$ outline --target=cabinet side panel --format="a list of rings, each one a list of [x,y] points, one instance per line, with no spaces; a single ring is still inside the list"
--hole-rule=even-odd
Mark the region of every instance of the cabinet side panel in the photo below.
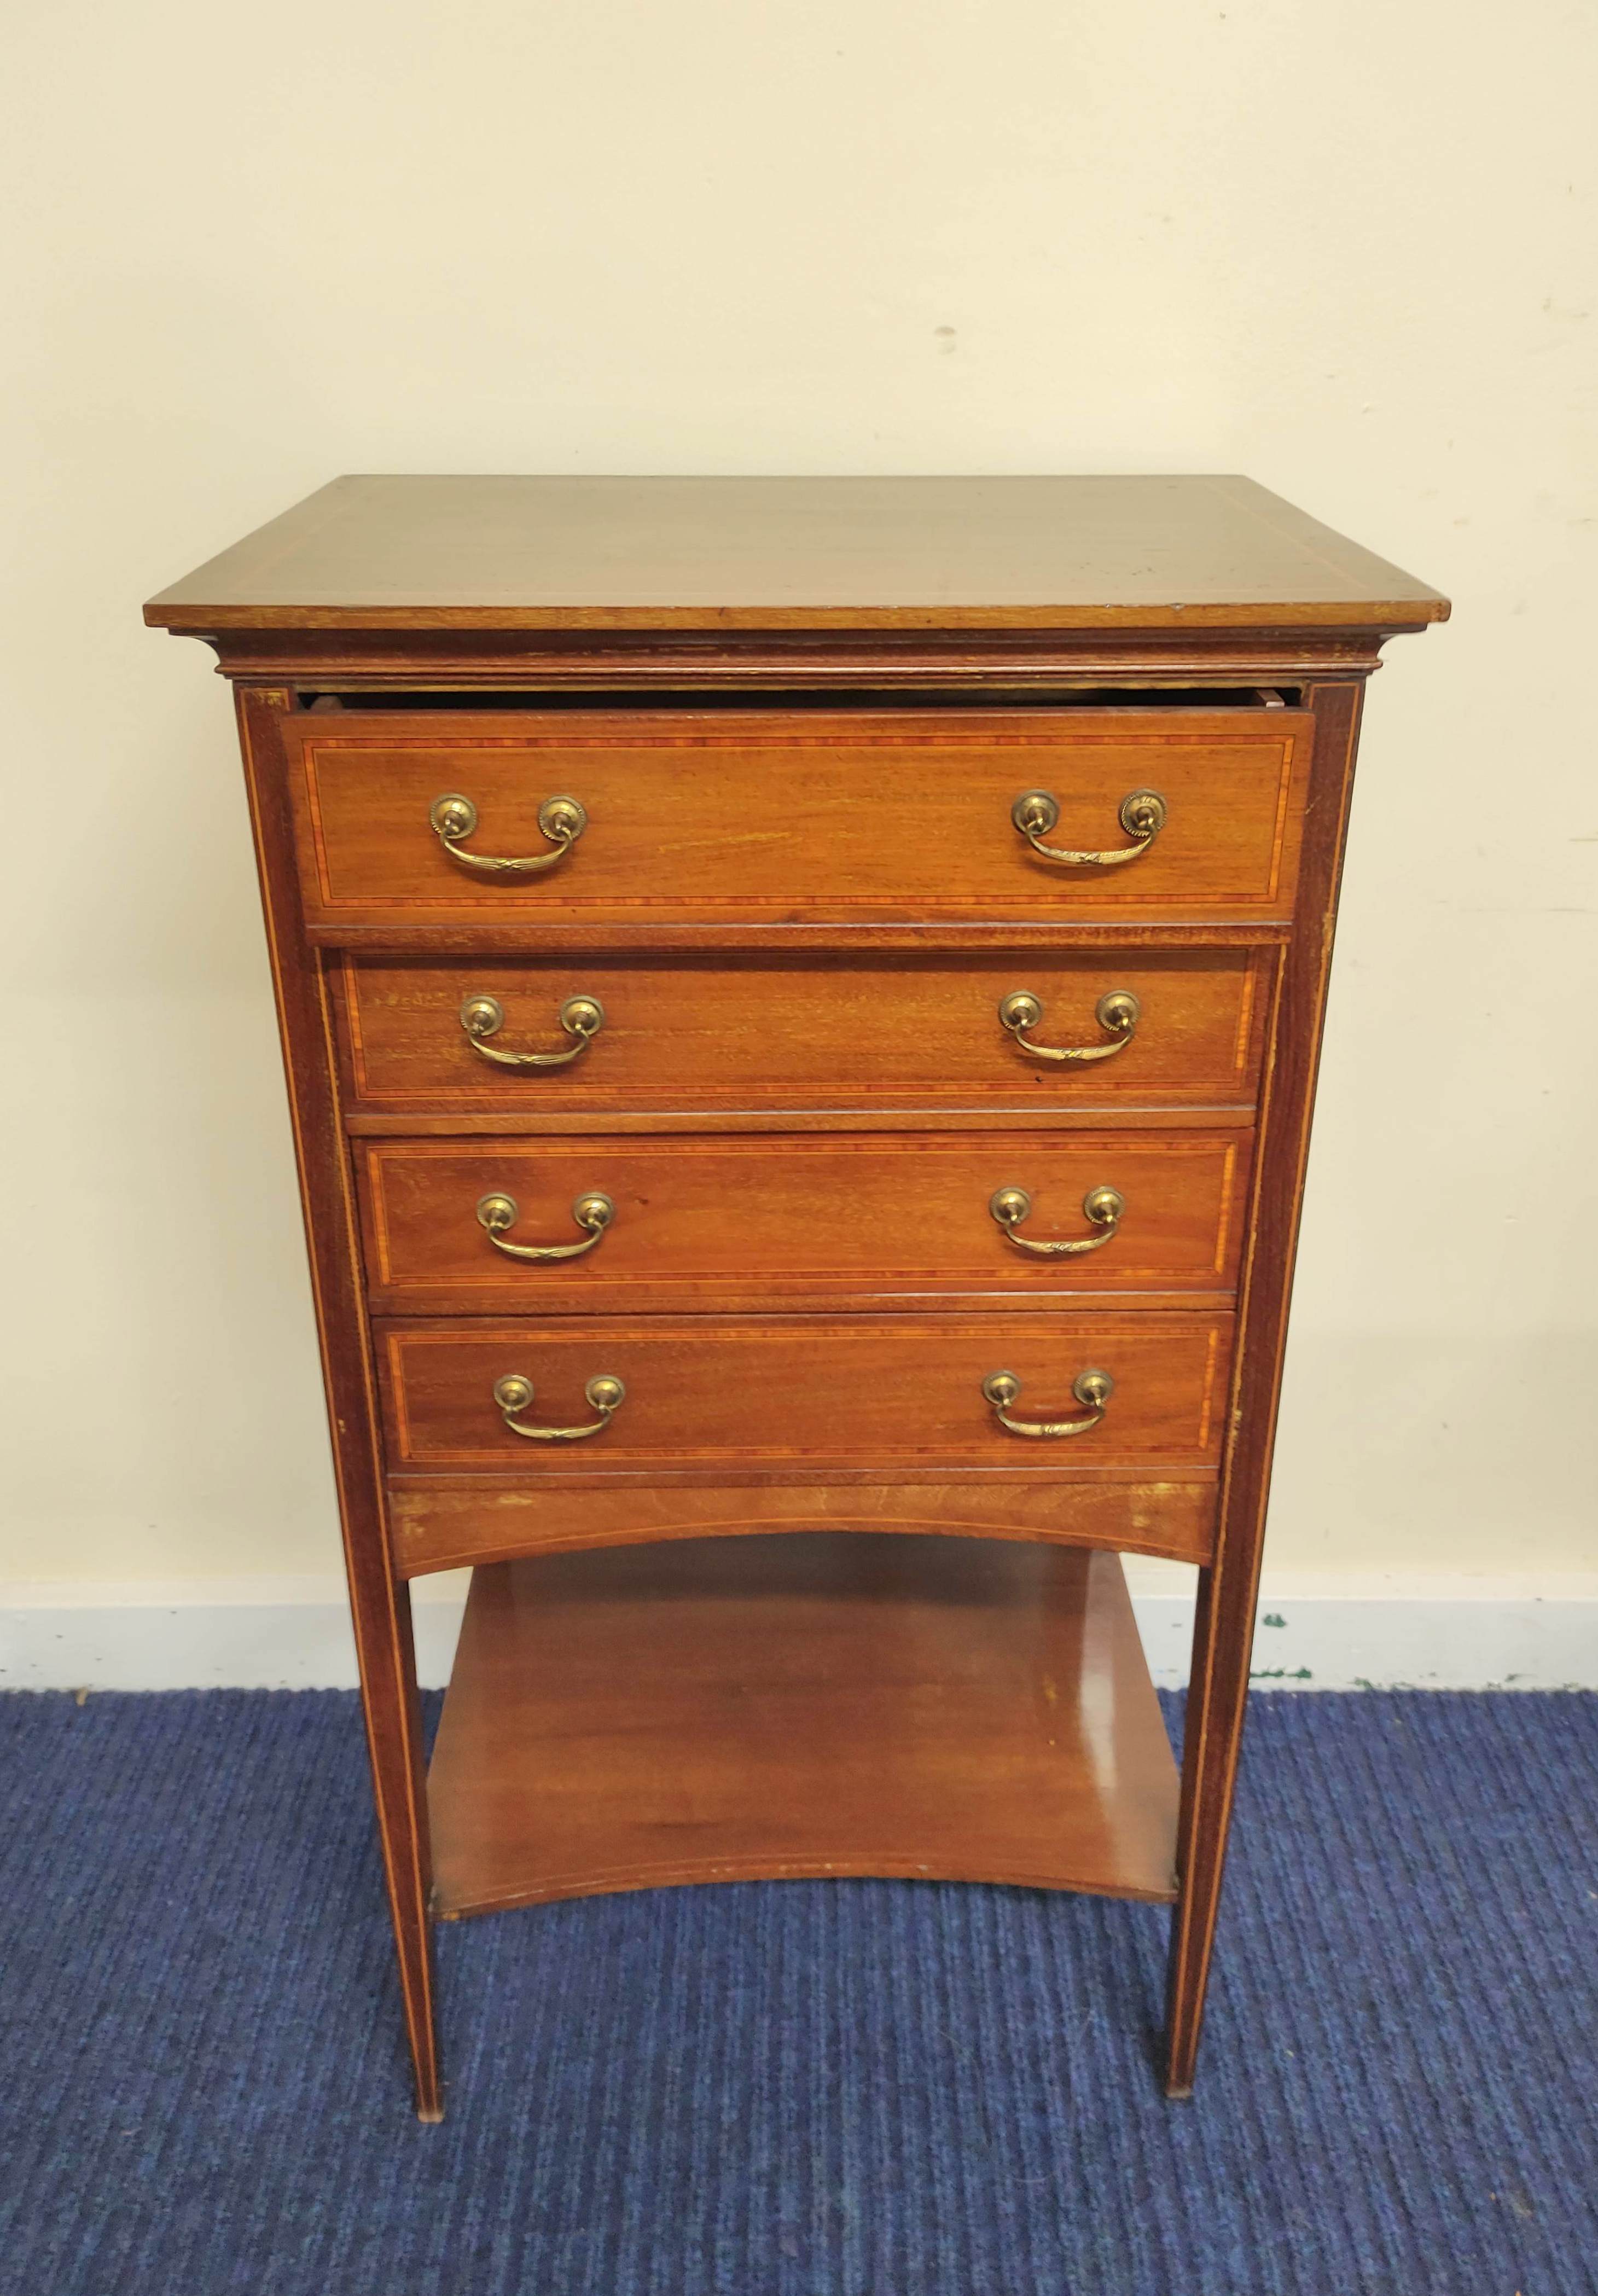
[[[280,726],[290,699],[281,689],[245,687],[237,693],[237,709],[277,1006],[304,1216],[379,1829],[422,2118],[441,2118],[427,1903],[430,1880],[423,1767],[408,1591],[393,1570],[387,1539],[375,1390],[365,1313],[353,1177],[340,1127],[324,966],[305,945],[285,791]]]

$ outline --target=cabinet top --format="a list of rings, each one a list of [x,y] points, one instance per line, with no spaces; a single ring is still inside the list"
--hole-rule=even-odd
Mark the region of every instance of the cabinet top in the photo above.
[[[1430,588],[1242,476],[793,478],[428,476],[342,476],[161,592],[144,607],[147,623],[184,634],[246,629],[943,629],[1414,628],[1447,617],[1448,603]]]

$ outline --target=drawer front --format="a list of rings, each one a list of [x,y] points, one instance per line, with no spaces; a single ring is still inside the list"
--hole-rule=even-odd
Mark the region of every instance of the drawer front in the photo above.
[[[385,1327],[381,1342],[390,1468],[397,1472],[455,1470],[595,1474],[643,1470],[809,1473],[824,1465],[932,1473],[949,1468],[1055,1472],[1209,1465],[1216,1460],[1230,1345],[1230,1316],[1139,1315],[1002,1316],[839,1319],[610,1319]],[[1022,1384],[1011,1417],[1071,1424],[1094,1416],[1072,1393],[1079,1374],[1106,1371],[1116,1383],[1098,1423],[1063,1439],[1036,1439],[1007,1431],[982,1390],[988,1374],[1011,1371]],[[511,1431],[495,1388],[508,1376],[531,1385],[532,1399],[511,1414],[528,1426],[602,1431],[575,1440],[533,1440]],[[607,1419],[588,1384],[619,1379],[626,1394]]]
[[[1057,1300],[1062,1293],[1226,1292],[1233,1284],[1247,1181],[1250,1135],[1110,1133],[867,1136],[513,1139],[487,1143],[410,1141],[367,1144],[360,1156],[368,1280],[379,1312],[577,1313],[635,1308],[747,1308],[840,1293],[982,1292]],[[512,1255],[549,1249],[571,1255],[545,1260]]]
[[[516,962],[350,963],[343,968],[348,1095],[354,1106],[403,1115],[483,1111],[545,1121],[566,1113],[834,1111],[866,1117],[893,1110],[979,1109],[991,1119],[1127,1107],[1239,1107],[1251,1103],[1259,1064],[1266,955],[1217,950],[1161,956],[1133,948],[1121,954],[765,965],[722,960],[599,956]],[[1029,993],[1039,1014],[1024,1036],[1041,1047],[1102,1054],[1079,1064],[1042,1059],[999,1016],[1011,992]],[[485,1055],[496,1052],[571,1054],[561,1066],[506,1068]],[[1132,1025],[1127,1009],[1103,1001],[1128,992],[1136,1003]],[[462,1013],[470,1005],[471,1025],[494,1024],[475,1041]],[[593,1004],[602,1009],[602,1026],[585,1033]]]
[[[1298,710],[1102,710],[374,713],[288,720],[289,772],[307,916],[314,927],[679,923],[977,920],[1188,914],[1286,915],[1296,874],[1312,720]],[[1034,848],[1012,817],[1016,800],[1034,789],[1047,793],[1037,844],[1099,859],[1053,861]],[[1121,818],[1128,800],[1145,791],[1160,800],[1164,820],[1149,837]],[[577,800],[584,817],[561,822],[543,809],[554,799]],[[438,800],[468,800],[443,820],[449,843],[432,826]],[[471,857],[544,865],[484,873]]]

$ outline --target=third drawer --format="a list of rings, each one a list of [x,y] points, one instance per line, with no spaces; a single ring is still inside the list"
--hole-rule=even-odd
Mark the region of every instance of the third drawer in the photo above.
[[[609,1135],[478,1141],[389,1140],[363,1144],[358,1158],[369,1292],[379,1312],[539,1314],[822,1305],[853,1295],[977,1293],[1052,1301],[1086,1292],[1186,1297],[1234,1287],[1250,1162],[1250,1133],[1125,1130],[1108,1132],[650,1137]]]

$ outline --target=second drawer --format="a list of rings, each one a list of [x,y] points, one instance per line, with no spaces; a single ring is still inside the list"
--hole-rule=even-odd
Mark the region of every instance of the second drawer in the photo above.
[[[791,1306],[850,1295],[972,1293],[1052,1298],[1096,1292],[1187,1295],[1233,1288],[1250,1157],[1248,1133],[1125,1132],[786,1138],[613,1136],[368,1143],[359,1152],[368,1283],[379,1311],[568,1314],[626,1309],[758,1308],[778,1299]]]
[[[505,1125],[583,1130],[596,1119],[697,1129],[697,1117],[765,1119],[818,1111],[876,1121],[896,1111],[981,1111],[992,1120],[1137,1109],[1244,1107],[1252,1101],[1261,1058],[1272,952],[1225,948],[1171,952],[1132,945],[1122,949],[1013,955],[752,963],[721,955],[692,959],[600,954],[582,957],[349,963],[340,980],[350,1107],[362,1114],[390,1114],[409,1120],[486,1112]]]

